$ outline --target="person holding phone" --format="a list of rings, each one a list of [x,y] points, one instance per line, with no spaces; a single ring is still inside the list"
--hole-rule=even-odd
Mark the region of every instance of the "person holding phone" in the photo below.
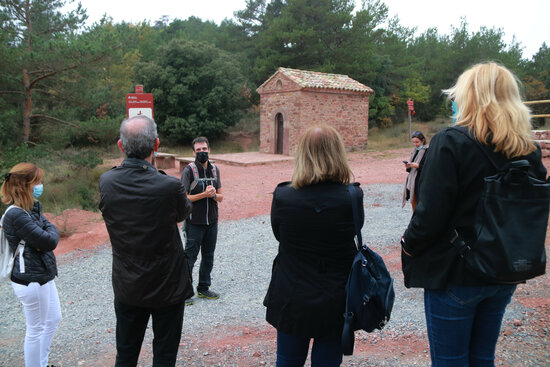
[[[407,201],[410,200],[413,212],[418,201],[418,181],[426,153],[428,148],[427,141],[423,133],[419,131],[413,131],[411,138],[414,147],[411,153],[409,161],[403,161],[407,172],[409,173],[406,180],[403,194],[402,207],[404,207]]]

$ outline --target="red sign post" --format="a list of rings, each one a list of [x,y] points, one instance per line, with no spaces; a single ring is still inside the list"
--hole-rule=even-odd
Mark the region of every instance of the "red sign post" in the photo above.
[[[409,127],[409,138],[411,138],[412,132],[412,119],[411,115],[414,114],[414,101],[409,98],[408,98],[406,102],[406,103],[408,107]]]
[[[135,116],[144,115],[152,119],[154,118],[153,95],[149,93],[143,93],[143,86],[136,85],[136,93],[131,93],[127,94],[126,98],[127,112],[127,117],[130,118]]]

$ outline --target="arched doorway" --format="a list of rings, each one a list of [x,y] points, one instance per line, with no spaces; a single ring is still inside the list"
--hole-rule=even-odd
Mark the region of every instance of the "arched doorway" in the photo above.
[[[283,115],[279,112],[276,116],[276,154],[283,154],[284,129],[284,122]]]

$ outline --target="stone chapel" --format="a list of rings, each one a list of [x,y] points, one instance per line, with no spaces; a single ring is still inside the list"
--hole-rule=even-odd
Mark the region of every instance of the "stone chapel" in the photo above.
[[[266,153],[290,155],[294,154],[299,138],[308,127],[318,124],[327,124],[333,126],[342,136],[347,150],[362,150],[366,148],[368,137],[368,124],[369,96],[375,92],[369,87],[364,85],[345,75],[300,70],[280,67],[277,71],[257,89],[260,96],[260,153]]]

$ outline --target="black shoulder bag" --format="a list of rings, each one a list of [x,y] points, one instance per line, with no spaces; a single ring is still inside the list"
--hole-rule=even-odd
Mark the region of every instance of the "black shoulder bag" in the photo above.
[[[360,329],[370,332],[376,329],[382,329],[390,319],[395,297],[393,286],[393,281],[386,267],[382,258],[362,242],[361,229],[359,221],[359,197],[354,186],[350,184],[348,188],[351,198],[355,230],[357,238],[357,244],[361,246],[354,259],[348,278],[346,286],[346,308],[344,316],[344,326],[342,336],[343,355],[352,355],[354,347],[354,331]]]
[[[495,162],[490,153],[466,132],[456,129],[474,142],[499,172],[494,175],[484,178],[484,191],[476,212],[474,225],[476,240],[472,243],[466,244],[455,230],[451,242],[457,249],[468,269],[479,278],[492,283],[505,284],[518,283],[544,274],[546,265],[545,240],[549,215],[550,193],[550,183],[538,179],[529,174],[530,163],[526,160],[510,161],[500,168]]]

